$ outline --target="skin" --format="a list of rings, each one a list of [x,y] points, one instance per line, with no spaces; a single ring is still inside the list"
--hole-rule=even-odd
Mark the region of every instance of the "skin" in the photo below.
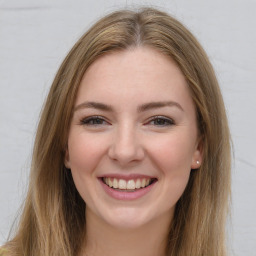
[[[202,158],[197,127],[195,107],[189,92],[186,81],[182,73],[175,63],[168,57],[151,48],[143,47],[111,53],[97,59],[87,70],[82,80],[75,104],[68,140],[68,147],[66,153],[65,166],[71,169],[75,184],[87,207],[86,214],[87,219],[85,248],[88,255],[164,255],[168,228],[171,222],[175,207],[187,184],[191,170],[199,167]],[[150,191],[143,196],[134,200],[118,200],[108,195],[103,188],[99,178],[110,174],[127,176],[132,174],[147,175],[157,179]],[[111,110],[101,109],[94,105],[89,105],[85,102],[95,102],[110,106]],[[141,105],[154,102],[169,103],[163,106],[156,106],[148,105],[142,110]]]

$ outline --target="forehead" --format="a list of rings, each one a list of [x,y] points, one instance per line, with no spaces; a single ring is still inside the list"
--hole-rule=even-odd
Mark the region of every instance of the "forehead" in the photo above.
[[[169,57],[161,53],[154,49],[146,47],[139,47],[137,48],[114,52],[104,55],[91,64],[85,73],[81,82],[77,97],[76,104],[80,103],[87,100],[102,101],[107,103],[111,102],[113,104],[122,102],[125,104],[131,100],[134,104],[145,103],[142,101],[160,101],[177,100],[184,104],[188,102],[189,107],[193,106],[193,102],[189,92],[185,77],[175,62]]]

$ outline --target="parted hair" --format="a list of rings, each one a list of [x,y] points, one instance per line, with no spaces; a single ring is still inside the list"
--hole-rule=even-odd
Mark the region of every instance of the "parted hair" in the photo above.
[[[226,241],[226,221],[229,212],[230,192],[230,153],[231,149],[230,136],[225,108],[219,86],[213,69],[205,52],[192,34],[178,21],[167,13],[151,8],[143,8],[138,10],[124,10],[116,11],[102,18],[85,33],[73,47],[64,60],[57,73],[51,87],[41,114],[34,145],[28,192],[17,228],[11,239],[4,246],[10,256],[78,256],[84,238],[86,221],[85,216],[86,205],[77,191],[70,173],[65,167],[64,160],[70,124],[72,118],[74,103],[81,80],[88,67],[99,57],[114,51],[124,51],[131,48],[140,47],[150,47],[168,56],[175,61],[184,75],[192,98],[196,107],[198,128],[201,139],[203,159],[200,169],[191,170],[190,179],[183,194],[177,203],[172,223],[169,229],[169,234],[166,252],[167,256],[227,256]]]

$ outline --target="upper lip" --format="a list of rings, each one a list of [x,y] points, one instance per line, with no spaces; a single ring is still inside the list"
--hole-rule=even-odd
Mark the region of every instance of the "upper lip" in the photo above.
[[[98,177],[101,178],[113,178],[126,180],[139,179],[144,179],[142,178],[151,179],[158,179],[154,176],[142,174],[122,174],[118,173],[118,174],[111,173],[109,174],[105,174],[101,176]]]

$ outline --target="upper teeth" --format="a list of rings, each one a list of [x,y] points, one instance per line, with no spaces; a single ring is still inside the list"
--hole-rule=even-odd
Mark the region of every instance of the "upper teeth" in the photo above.
[[[105,183],[106,184],[110,187],[116,188],[119,189],[124,189],[122,190],[128,189],[132,190],[146,187],[147,186],[148,186],[151,180],[150,178],[146,178],[138,179],[134,180],[134,179],[127,180],[114,178],[110,178],[104,177],[103,179]]]

